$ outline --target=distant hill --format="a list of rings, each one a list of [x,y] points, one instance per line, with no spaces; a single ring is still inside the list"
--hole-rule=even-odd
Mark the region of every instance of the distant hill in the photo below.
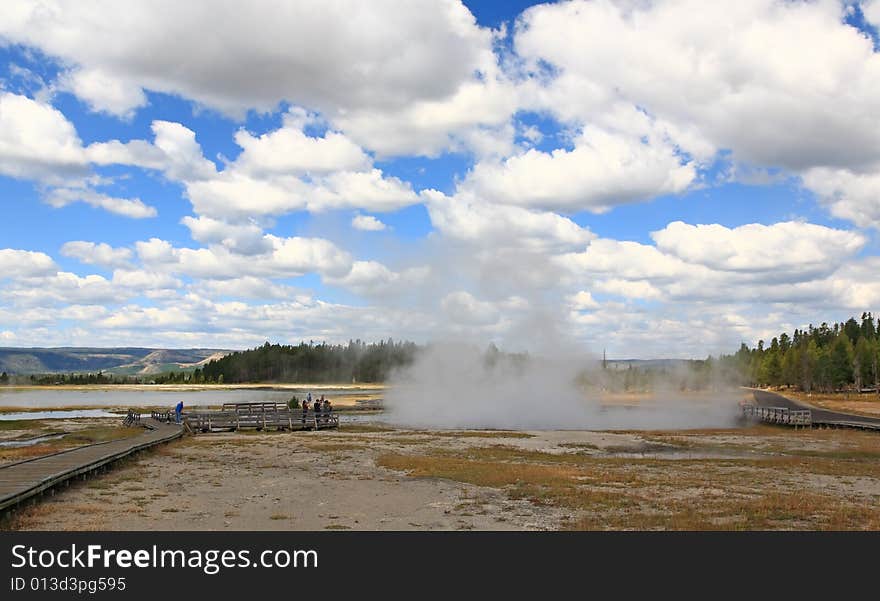
[[[111,348],[79,347],[35,348],[18,348],[0,347],[0,372],[21,375],[53,373],[86,372],[102,371],[113,374],[128,375],[148,374],[172,371],[191,370],[201,366],[213,359],[221,358],[233,351],[218,349],[162,349],[133,347]]]

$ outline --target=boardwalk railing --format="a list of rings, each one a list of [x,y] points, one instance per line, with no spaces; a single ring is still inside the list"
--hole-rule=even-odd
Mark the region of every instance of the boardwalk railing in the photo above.
[[[223,430],[237,430],[251,428],[266,430],[270,429],[293,430],[313,430],[339,428],[339,416],[332,412],[304,412],[298,409],[291,410],[281,403],[271,409],[263,406],[250,408],[238,403],[234,410],[187,412],[182,415],[188,429],[193,432],[207,432]]]
[[[123,421],[124,426],[136,426],[141,424],[141,413],[131,410],[129,410],[126,416]]]
[[[289,406],[285,403],[273,402],[254,402],[232,403],[223,403],[221,411],[227,412],[229,411],[246,414],[253,414],[269,412],[287,411]]]
[[[811,427],[812,423],[812,414],[810,410],[793,410],[781,407],[766,407],[751,405],[743,405],[742,408],[744,416],[749,419],[759,420],[768,423],[778,424],[799,427]]]
[[[182,413],[181,418],[187,430],[191,432],[204,432],[247,429],[275,430],[314,430],[338,428],[339,424],[338,415],[331,411],[327,412],[322,411],[318,412],[310,411],[304,413],[299,409],[289,409],[285,403],[266,402],[268,403],[226,403],[220,411],[187,411]],[[174,423],[177,415],[173,412],[153,411],[151,415],[152,419],[164,423]]]
[[[171,423],[176,421],[176,416],[175,412],[170,412],[153,411],[151,414],[152,419],[164,423]]]

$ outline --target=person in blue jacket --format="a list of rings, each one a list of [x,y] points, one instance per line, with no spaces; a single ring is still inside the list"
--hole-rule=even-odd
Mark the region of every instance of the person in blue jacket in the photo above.
[[[181,401],[176,405],[175,409],[176,419],[176,423],[180,424],[181,422],[181,416],[183,408],[183,402]]]

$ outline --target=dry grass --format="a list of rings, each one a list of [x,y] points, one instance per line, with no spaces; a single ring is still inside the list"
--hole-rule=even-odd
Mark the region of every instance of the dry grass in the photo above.
[[[831,393],[815,393],[809,394],[802,392],[785,390],[780,393],[784,395],[815,406],[835,411],[841,411],[875,417],[880,416],[880,397],[876,394],[860,394],[847,392]]]
[[[39,430],[45,427],[46,424],[40,420],[23,419],[19,420],[0,420],[0,432],[12,430]],[[34,434],[35,436],[39,434]]]
[[[141,433],[124,427],[98,426],[77,431],[68,435],[29,446],[13,448],[0,448],[0,462],[10,462],[33,458],[58,452],[67,449],[102,442],[126,438]]]
[[[57,512],[57,502],[45,502],[27,508],[27,510],[14,513],[6,519],[0,521],[0,531],[7,530],[11,531],[30,530],[43,523]],[[77,503],[73,504],[64,504],[64,511],[71,515],[98,515],[106,513],[106,506],[84,503]]]
[[[565,525],[566,529],[583,530],[609,529],[666,530],[767,530],[790,529],[831,530],[875,530],[880,528],[880,515],[875,508],[853,503],[842,503],[834,496],[811,493],[769,492],[752,498],[720,497],[698,504],[692,502],[676,502],[654,507],[647,511],[630,512],[612,519],[605,515],[593,514],[581,517]]]
[[[64,442],[75,446],[104,442],[126,438],[139,434],[143,431],[139,429],[130,429],[122,427],[110,426],[105,426],[101,427],[95,427],[77,431],[64,437]]]
[[[441,448],[419,456],[388,452],[379,457],[376,464],[417,477],[439,478],[503,490],[509,498],[570,510],[574,515],[563,527],[574,529],[671,529],[694,530],[740,529],[758,530],[771,529],[880,529],[880,495],[863,494],[846,487],[856,478],[880,485],[880,437],[869,432],[806,432],[800,442],[833,444],[831,449],[810,450],[772,438],[765,443],[771,450],[756,457],[715,459],[666,459],[659,456],[635,459],[597,456],[583,453],[549,453],[504,446],[476,447],[456,452]],[[723,446],[739,449],[750,446],[751,436]],[[673,433],[653,434],[665,442]],[[707,445],[697,437],[691,438],[695,445]],[[832,478],[836,485],[828,489],[827,478]]]
[[[592,443],[563,443],[559,445],[562,448],[580,450],[585,450],[594,451],[599,450],[602,448]]]
[[[48,442],[24,447],[12,448],[6,448],[0,449],[0,463],[20,461],[45,455],[50,454],[62,449],[62,447],[56,446]]]
[[[466,438],[512,438],[521,439],[534,438],[533,434],[521,432],[509,431],[481,430],[469,430],[465,431],[420,431],[417,433],[437,437]]]
[[[686,438],[699,438],[707,436],[735,436],[742,437],[746,436],[759,437],[778,435],[793,431],[776,426],[758,423],[741,428],[710,428],[679,430],[613,430],[608,432],[633,435],[648,439],[656,437],[672,436]]]

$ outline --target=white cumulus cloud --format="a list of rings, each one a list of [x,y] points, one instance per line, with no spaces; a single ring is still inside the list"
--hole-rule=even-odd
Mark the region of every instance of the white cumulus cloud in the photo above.
[[[383,231],[387,229],[387,225],[372,215],[356,215],[352,220],[351,224],[354,229],[365,231]]]
[[[119,267],[128,265],[133,255],[132,249],[126,248],[115,248],[105,243],[97,243],[86,241],[71,241],[64,244],[60,250],[62,255],[76,259],[83,263],[99,265],[109,267]]]

